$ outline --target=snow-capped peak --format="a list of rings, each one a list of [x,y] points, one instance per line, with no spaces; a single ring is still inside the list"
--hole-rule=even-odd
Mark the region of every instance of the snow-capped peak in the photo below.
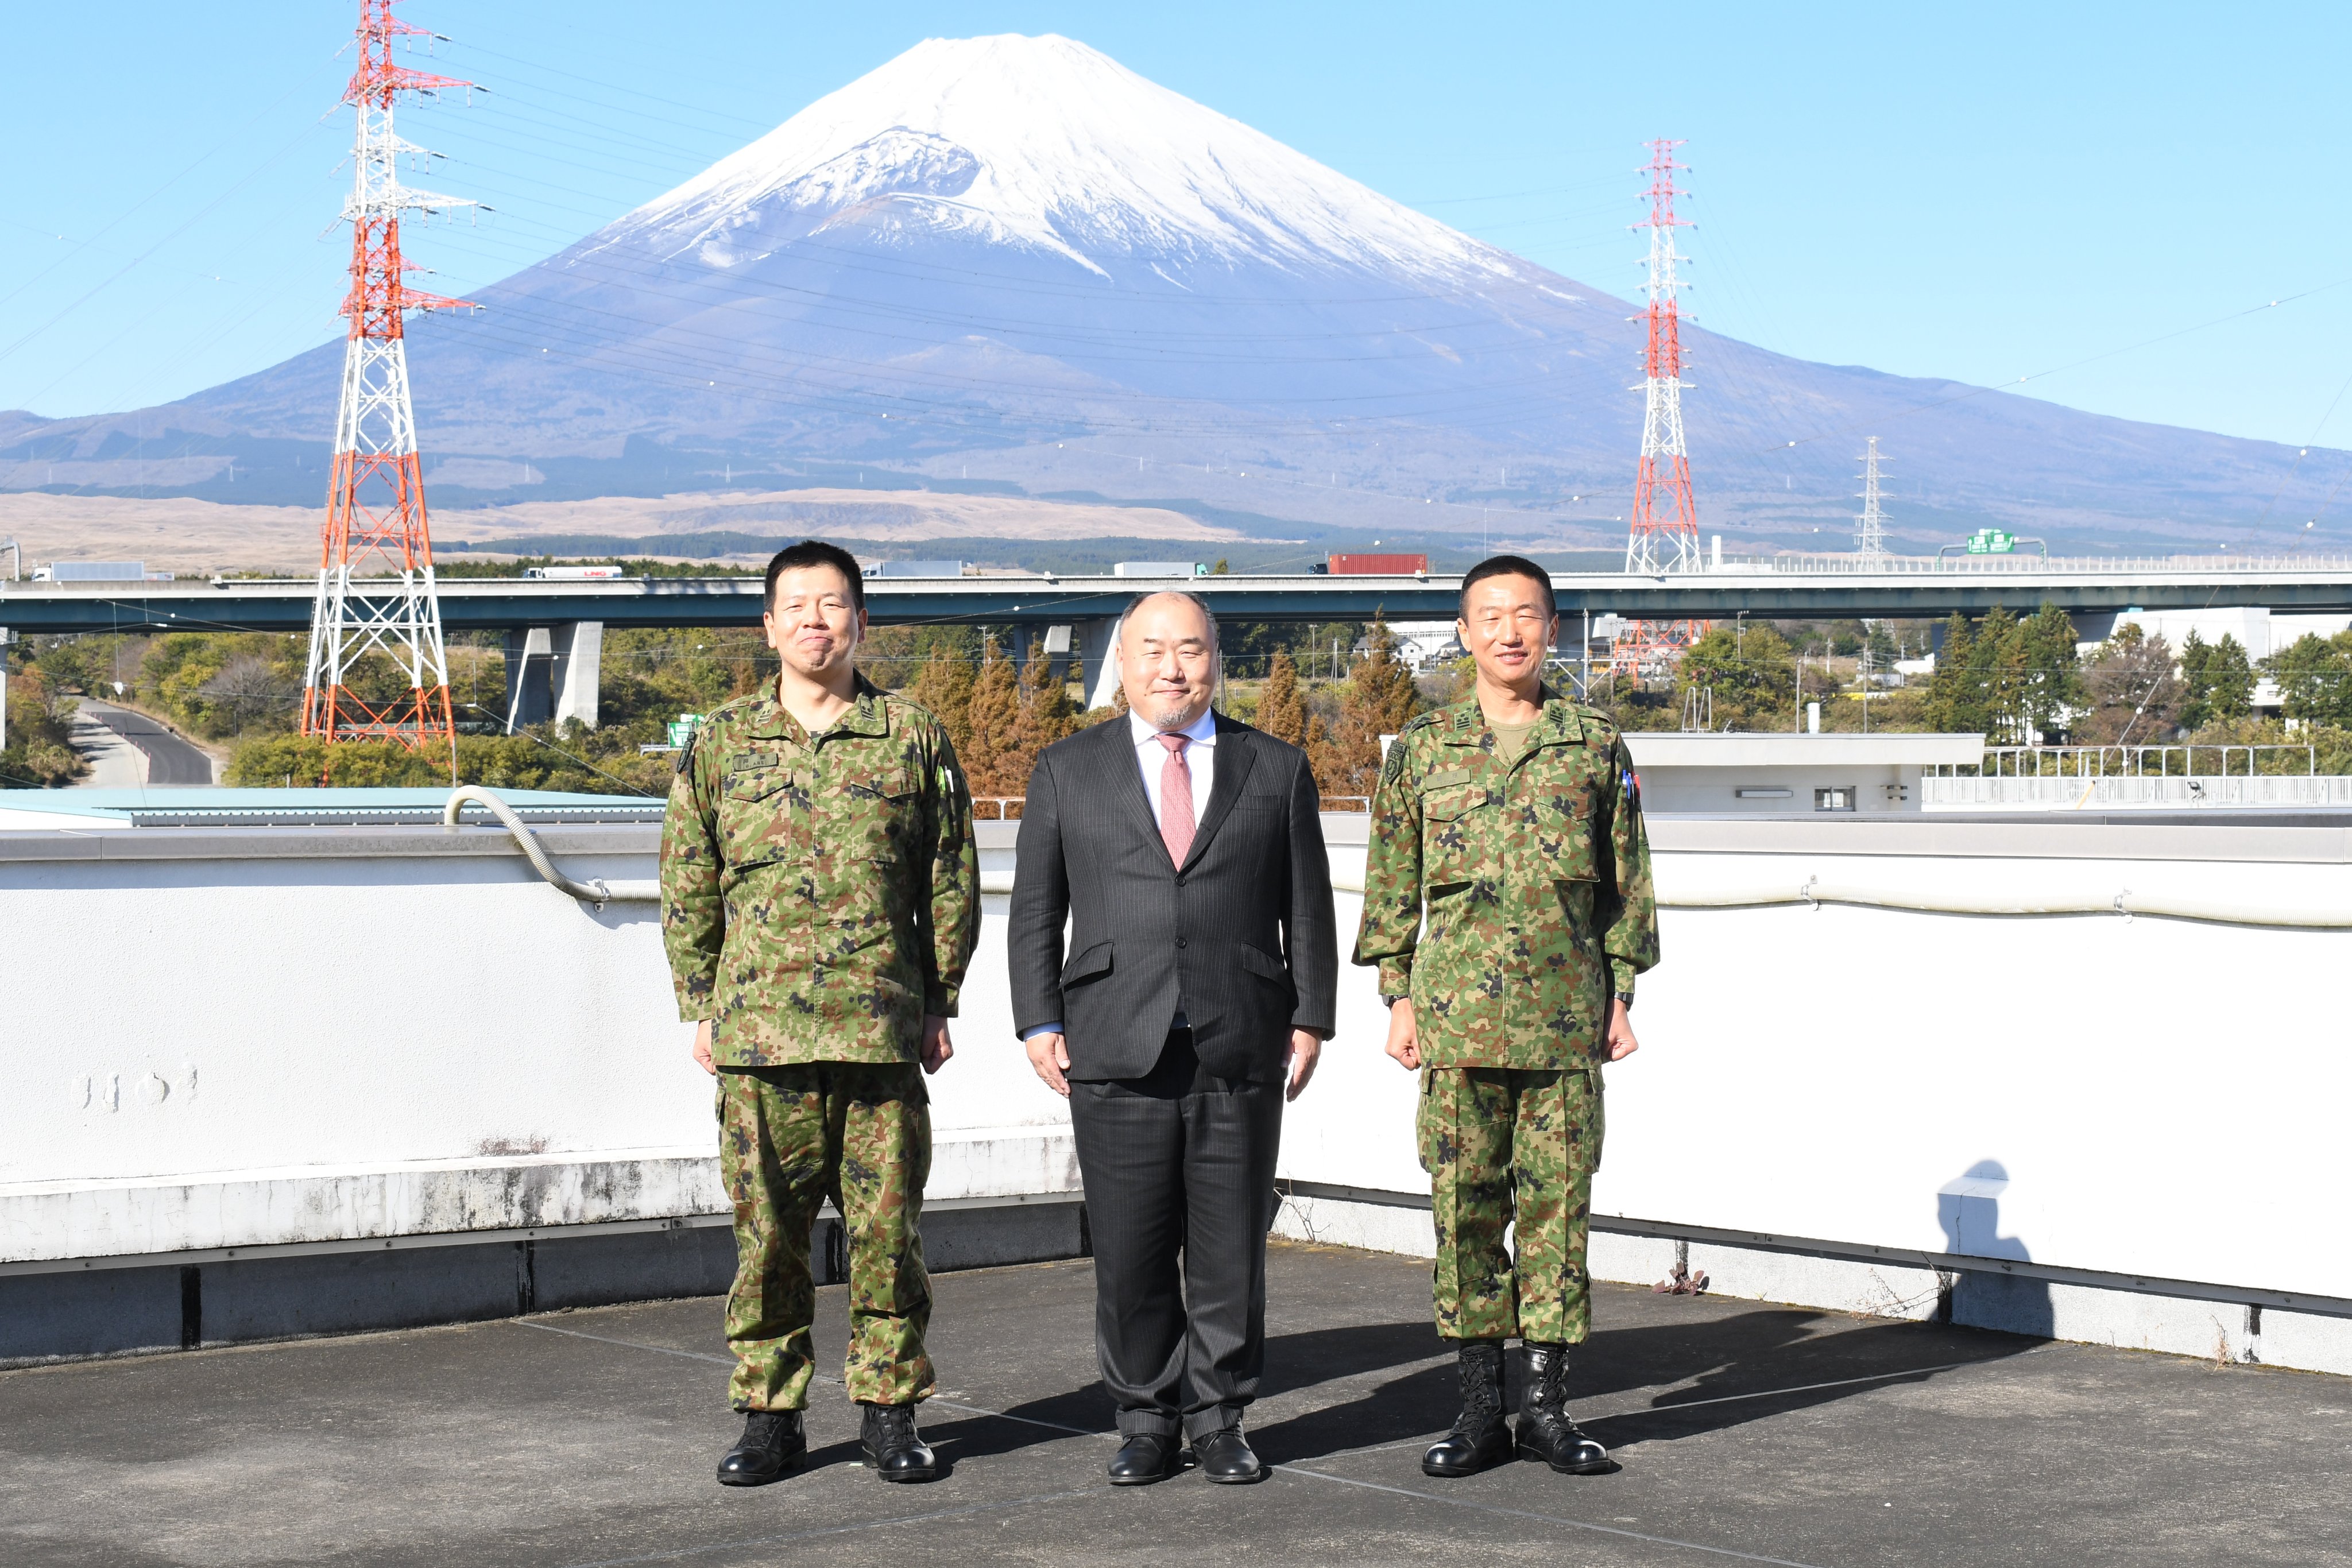
[[[780,127],[625,218],[615,230],[659,238],[720,266],[751,256],[852,210],[871,217],[877,203],[890,220],[1055,251],[1100,272],[1100,261],[1138,255],[1194,262],[1346,265],[1464,277],[1516,273],[1509,256],[1399,204],[1244,125],[1144,78],[1094,49],[1066,37],[1009,36],[929,40],[797,113]]]

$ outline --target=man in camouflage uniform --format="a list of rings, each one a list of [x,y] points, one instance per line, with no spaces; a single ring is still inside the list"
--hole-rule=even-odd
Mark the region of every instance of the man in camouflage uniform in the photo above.
[[[1658,943],[1648,852],[1630,757],[1612,720],[1543,686],[1541,664],[1558,628],[1550,580],[1535,563],[1507,555],[1482,563],[1465,578],[1458,632],[1477,669],[1475,698],[1416,717],[1391,745],[1376,792],[1356,963],[1379,966],[1382,998],[1391,1004],[1389,1055],[1422,1074],[1417,1134],[1435,1218],[1434,1311],[1439,1333],[1457,1342],[1465,1408],[1450,1435],[1423,1457],[1430,1476],[1468,1476],[1517,1454],[1575,1474],[1609,1469],[1607,1450],[1578,1429],[1564,1408],[1568,1346],[1586,1339],[1590,1322],[1586,1251],[1591,1182],[1600,1158],[1603,1126],[1601,1066],[1637,1049],[1629,1017],[1635,975],[1657,961]],[[1515,1438],[1504,1413],[1502,1346],[1515,1333],[1525,1343],[1528,1377]]]
[[[683,1019],[696,1022],[695,1060],[717,1076],[722,1175],[732,1201],[739,1270],[727,1301],[726,1334],[739,1360],[730,1393],[747,1427],[718,1468],[721,1483],[748,1486],[777,1479],[806,1452],[802,1416],[813,1372],[810,1239],[821,1198],[830,1197],[843,1218],[849,1271],[848,1396],[861,1407],[866,1459],[885,1480],[930,1480],[938,1471],[912,1416],[935,1382],[923,1343],[930,1305],[919,1222],[932,1148],[925,1078],[952,1055],[948,1026],[978,934],[981,895],[970,796],[945,731],[927,711],[867,684],[852,664],[866,622],[861,576],[852,557],[811,540],[780,552],[768,567],[765,628],[782,665],[777,685],[717,709],[679,755],[665,823],[661,866],[665,941]]]

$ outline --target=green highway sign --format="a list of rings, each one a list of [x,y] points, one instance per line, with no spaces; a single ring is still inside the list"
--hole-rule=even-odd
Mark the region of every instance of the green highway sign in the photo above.
[[[1966,548],[1969,554],[2010,553],[2015,549],[2016,537],[2003,530],[1992,528],[1980,528],[1968,539]]]

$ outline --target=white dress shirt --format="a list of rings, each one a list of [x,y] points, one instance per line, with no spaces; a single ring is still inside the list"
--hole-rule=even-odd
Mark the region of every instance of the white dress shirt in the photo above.
[[[1205,710],[1196,721],[1179,731],[1163,732],[1130,710],[1130,736],[1154,824],[1160,823],[1161,813],[1161,776],[1170,752],[1157,739],[1162,733],[1181,733],[1191,741],[1181,754],[1191,775],[1194,824],[1196,829],[1205,815],[1214,779],[1215,718],[1213,710]],[[1034,1026],[1021,1033],[1024,1041],[1042,1034],[1063,1032],[1059,1021]],[[1189,1021],[1180,1010],[1171,1027],[1187,1027]]]
[[[1161,778],[1170,753],[1158,738],[1163,733],[1183,734],[1191,741],[1181,754],[1191,775],[1194,825],[1196,829],[1204,817],[1213,784],[1214,771],[1215,723],[1213,710],[1205,710],[1197,720],[1181,730],[1163,732],[1130,710],[1129,718],[1131,738],[1155,826],[1161,821]]]

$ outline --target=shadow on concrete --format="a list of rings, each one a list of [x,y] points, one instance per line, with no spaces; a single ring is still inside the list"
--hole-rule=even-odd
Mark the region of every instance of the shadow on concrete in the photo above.
[[[2003,1359],[2031,1348],[2029,1342],[1913,1323],[1881,1323],[1823,1335],[1818,1326],[1832,1315],[1811,1310],[1763,1307],[1711,1322],[1601,1330],[1571,1355],[1571,1401],[1588,1406],[1627,1391],[1675,1384],[1648,1411],[1605,1416],[1584,1424],[1611,1446],[1696,1436],[1916,1378],[1923,1381],[1954,1366]],[[1459,1408],[1459,1385],[1450,1350],[1426,1321],[1343,1327],[1277,1338],[1268,1344],[1267,1396],[1443,1357],[1356,1397],[1253,1429],[1253,1444],[1269,1463],[1296,1462],[1415,1437],[1448,1427]],[[1517,1356],[1513,1355],[1511,1400],[1518,1398]]]

